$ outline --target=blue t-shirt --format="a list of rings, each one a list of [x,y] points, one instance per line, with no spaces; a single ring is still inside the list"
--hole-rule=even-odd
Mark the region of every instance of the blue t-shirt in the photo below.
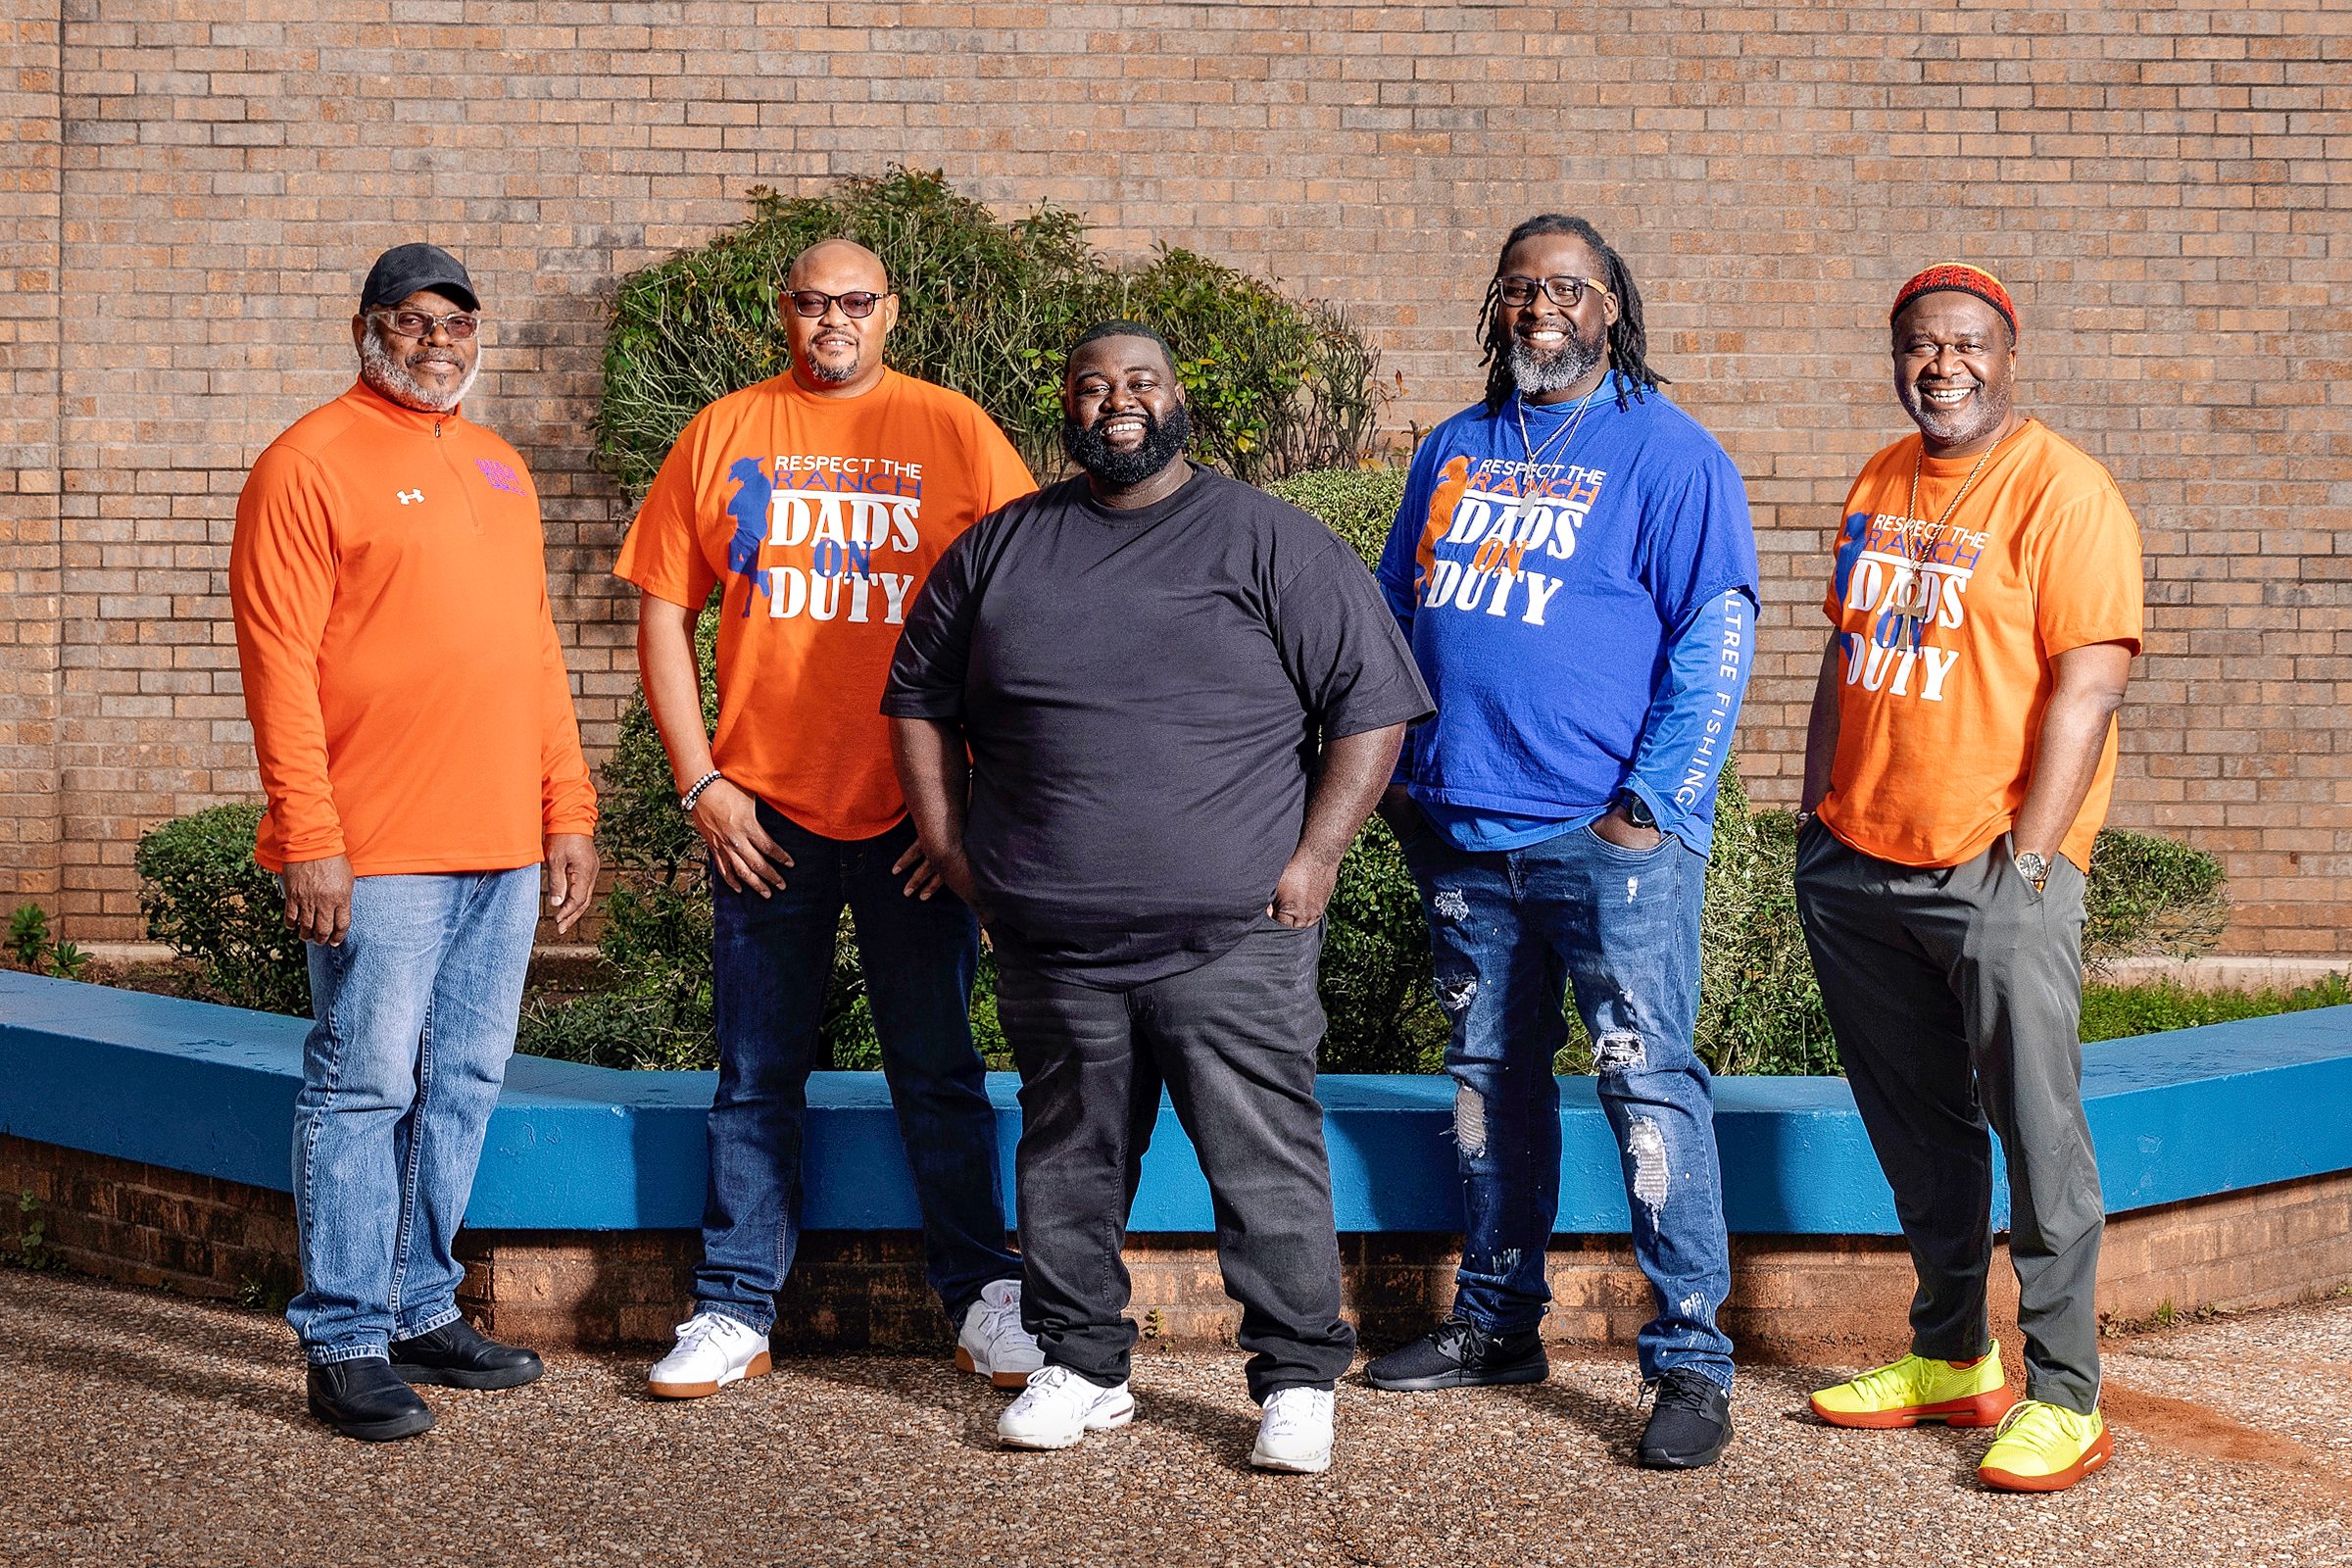
[[[1494,416],[1478,405],[1442,423],[1419,448],[1378,575],[1439,707],[1437,719],[1409,733],[1398,773],[1441,829],[1506,817],[1536,824],[1590,821],[1629,787],[1642,798],[1663,827],[1703,855],[1710,848],[1716,785],[1752,661],[1757,564],[1743,483],[1721,445],[1655,389],[1638,398],[1613,373],[1568,436],[1574,404],[1523,408],[1515,398]],[[1526,442],[1541,454],[1531,472]]]

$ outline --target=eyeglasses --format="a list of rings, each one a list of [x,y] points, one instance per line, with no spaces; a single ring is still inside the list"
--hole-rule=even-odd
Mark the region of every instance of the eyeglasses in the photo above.
[[[412,311],[376,311],[368,313],[373,318],[387,322],[396,334],[419,341],[429,339],[436,329],[443,330],[451,341],[466,341],[475,336],[479,326],[479,315],[462,312],[437,316]]]
[[[1590,288],[1606,297],[1613,297],[1612,291],[1598,279],[1570,275],[1558,275],[1538,279],[1522,275],[1502,275],[1495,279],[1499,301],[1504,306],[1515,309],[1532,305],[1539,287],[1550,301],[1564,310],[1574,311],[1581,302],[1585,290]]]
[[[786,296],[798,316],[807,318],[819,318],[826,314],[832,305],[838,304],[846,318],[862,318],[870,316],[878,303],[889,296],[887,292],[856,291],[836,295],[813,290],[792,291]]]

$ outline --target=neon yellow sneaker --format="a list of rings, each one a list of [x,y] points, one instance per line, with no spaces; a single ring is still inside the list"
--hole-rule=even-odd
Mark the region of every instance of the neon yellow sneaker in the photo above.
[[[1997,1346],[1985,1355],[1968,1364],[1910,1355],[1810,1396],[1811,1409],[1827,1423],[1846,1428],[1886,1429],[1909,1427],[1925,1421],[1940,1421],[1955,1427],[1994,1426],[2017,1400],[2005,1383]]]
[[[2107,1463],[2112,1454],[2112,1442],[2099,1411],[2083,1415],[2051,1403],[2028,1398],[2016,1404],[2002,1421],[1994,1443],[1979,1465],[1979,1478],[1988,1487],[2002,1491],[2045,1493],[2065,1490]]]

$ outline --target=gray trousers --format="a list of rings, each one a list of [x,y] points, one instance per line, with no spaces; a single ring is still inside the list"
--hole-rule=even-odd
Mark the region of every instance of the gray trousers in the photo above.
[[[2061,857],[2039,894],[2015,870],[2008,837],[1962,866],[1921,869],[1891,863],[1851,849],[1816,819],[1803,831],[1796,857],[1797,904],[1826,1008],[1865,1128],[1890,1186],[1919,1282],[1911,1313],[1914,1354],[1966,1360],[1991,1348],[1986,1306],[1992,1179],[1987,1124],[2000,1136],[2012,1194],[2011,1257],[2019,1279],[2028,1395],[2085,1414],[2096,1407],[2100,1383],[2094,1288],[2105,1210],[2081,1094],[2080,1017],[2083,874]]]

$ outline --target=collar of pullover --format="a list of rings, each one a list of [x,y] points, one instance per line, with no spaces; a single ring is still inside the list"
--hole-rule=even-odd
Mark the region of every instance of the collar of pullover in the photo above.
[[[346,396],[373,415],[405,430],[427,435],[434,433],[436,427],[462,424],[462,405],[443,412],[414,410],[394,402],[361,379]]]

